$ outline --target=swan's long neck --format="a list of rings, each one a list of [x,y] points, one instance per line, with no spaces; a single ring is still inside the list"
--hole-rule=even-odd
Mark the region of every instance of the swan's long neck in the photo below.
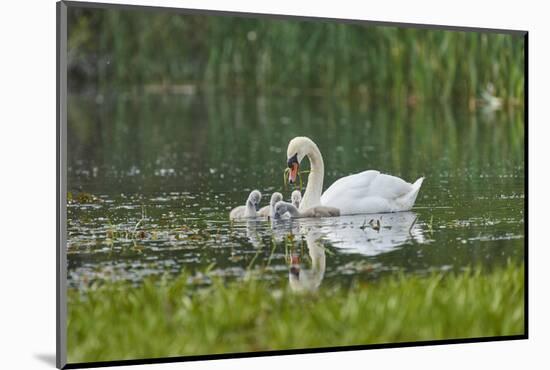
[[[315,233],[311,233],[306,236],[306,241],[311,259],[312,263],[312,269],[318,277],[319,282],[318,286],[323,278],[326,268],[326,262],[325,249],[323,245],[319,241],[320,235]]]
[[[270,216],[272,219],[276,219],[277,217],[275,210],[275,206],[278,201],[279,201],[278,199],[274,199],[272,198],[270,202]]]
[[[245,213],[245,217],[255,217],[257,214],[255,206],[250,200],[247,200],[246,204]]]
[[[310,171],[305,192],[300,205],[300,210],[304,210],[313,207],[321,205],[321,196],[323,187],[324,169],[324,164],[322,156],[317,146],[313,145],[307,154],[306,154],[310,162]]]

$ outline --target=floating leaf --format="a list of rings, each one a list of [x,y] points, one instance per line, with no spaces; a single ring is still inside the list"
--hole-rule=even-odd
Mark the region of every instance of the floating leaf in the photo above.
[[[74,202],[82,204],[87,204],[96,202],[100,201],[100,199],[92,194],[91,193],[83,192],[79,192],[76,196],[76,198],[70,191],[67,195],[68,202]]]

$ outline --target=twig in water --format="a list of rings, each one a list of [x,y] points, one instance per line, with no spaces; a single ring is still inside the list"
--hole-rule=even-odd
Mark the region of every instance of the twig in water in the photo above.
[[[416,216],[411,225],[409,228],[408,232],[412,237],[412,230],[414,226],[415,225],[418,218],[418,216]]]
[[[143,221],[145,221],[145,208],[146,207],[142,206],[142,215],[141,219],[137,222],[134,228],[133,234],[132,234],[134,239],[136,237],[136,233],[138,228]]]
[[[433,234],[433,214],[430,219],[430,223],[428,225],[428,231],[431,233],[429,234]]]
[[[261,250],[260,248],[251,260],[248,266],[247,267],[247,272],[250,271],[250,270],[259,254],[261,251]]]
[[[276,244],[274,238],[273,240],[273,236],[271,240],[273,245],[273,246],[270,253],[268,260],[266,264],[266,268],[267,267],[269,266],[271,261],[276,248]]]

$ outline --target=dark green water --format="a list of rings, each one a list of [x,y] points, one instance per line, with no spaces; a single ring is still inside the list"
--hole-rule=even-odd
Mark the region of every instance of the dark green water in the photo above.
[[[362,105],[361,100],[328,98],[232,96],[230,92],[219,96],[145,94],[106,96],[91,94],[69,96],[68,137],[68,190],[75,197],[80,192],[92,193],[96,199],[68,204],[68,277],[70,286],[86,289],[91,283],[109,280],[127,280],[138,283],[148,275],[176,274],[184,269],[192,272],[197,285],[209,283],[203,272],[208,268],[215,275],[238,279],[250,276],[271,281],[286,280],[296,289],[314,289],[340,281],[369,280],[400,271],[420,275],[434,270],[457,271],[479,264],[489,268],[524,258],[524,146],[523,111],[472,112],[452,106],[429,105],[407,106]],[[413,181],[422,175],[426,178],[412,212],[278,222],[254,221],[230,224],[228,210],[244,203],[249,191],[256,188],[264,195],[262,203],[267,205],[272,191],[281,191],[288,200],[291,190],[282,188],[288,140],[299,135],[309,136],[318,144],[325,161],[325,188],[339,177],[372,168]],[[368,226],[369,220],[380,220],[380,231]]]

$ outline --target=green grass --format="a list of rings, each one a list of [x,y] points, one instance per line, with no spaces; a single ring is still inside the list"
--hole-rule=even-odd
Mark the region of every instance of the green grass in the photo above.
[[[523,334],[524,324],[524,266],[509,265],[485,274],[479,268],[465,273],[444,275],[439,273],[424,277],[400,275],[368,284],[355,284],[349,290],[333,286],[323,286],[317,294],[298,295],[289,291],[284,284],[275,289],[265,283],[250,280],[225,284],[219,280],[205,290],[192,294],[185,274],[176,279],[159,281],[148,280],[138,288],[122,283],[107,284],[84,293],[70,290],[68,308],[68,362],[81,362],[234,352],[429,340]]]

